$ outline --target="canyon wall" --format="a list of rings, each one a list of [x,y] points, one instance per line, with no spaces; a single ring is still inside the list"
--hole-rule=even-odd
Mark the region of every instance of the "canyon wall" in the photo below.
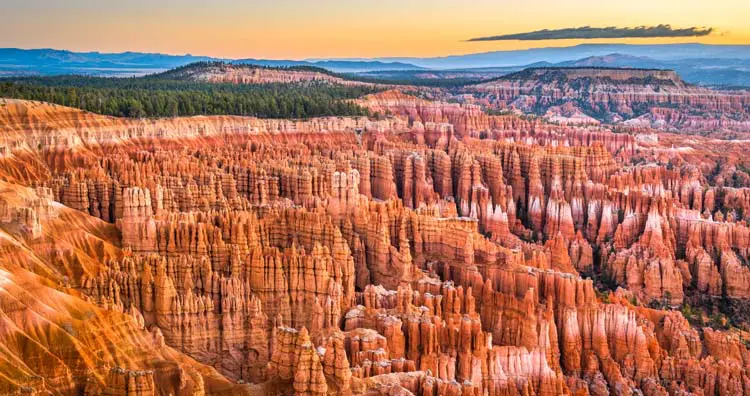
[[[601,126],[563,126],[511,115],[490,116],[471,106],[431,102],[393,91],[360,100],[382,116],[371,119],[332,118],[292,121],[221,117],[126,121],[39,103],[10,101],[0,111],[4,152],[0,188],[0,263],[4,358],[0,388],[4,393],[121,394],[479,395],[636,394],[750,394],[743,315],[727,316],[721,300],[741,313],[750,291],[750,229],[744,220],[750,200],[748,190],[717,185],[713,166],[702,166],[688,154],[639,135],[615,133]]]
[[[723,131],[750,132],[750,94],[746,91],[724,91],[694,86],[683,82],[675,72],[666,70],[587,68],[532,68],[490,81],[464,87],[463,93],[482,98],[495,109],[514,109],[539,115],[558,123],[587,124],[602,122],[618,124],[629,127],[645,127],[676,132],[703,133],[714,133]]]

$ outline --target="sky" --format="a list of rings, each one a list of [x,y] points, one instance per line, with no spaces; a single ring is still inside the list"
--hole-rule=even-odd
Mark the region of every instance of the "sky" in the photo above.
[[[574,45],[584,42],[653,43],[698,42],[716,44],[750,44],[750,1],[746,0],[510,0],[215,0],[211,1],[185,0],[168,1],[160,0],[1,0],[0,5],[0,47],[45,48],[108,52],[135,51],[201,55],[231,58],[268,58],[281,59],[382,57],[387,56],[439,56],[525,48]],[[651,26],[668,23],[675,28],[700,26],[714,28],[713,33],[705,37],[565,40],[467,42],[470,38],[510,34],[545,29],[560,29],[584,26],[607,27]]]

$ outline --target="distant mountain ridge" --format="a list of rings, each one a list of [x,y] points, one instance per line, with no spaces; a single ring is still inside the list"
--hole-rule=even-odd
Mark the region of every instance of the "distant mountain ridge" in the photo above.
[[[66,50],[46,49],[31,49],[1,48],[0,53],[0,75],[45,75],[68,74],[115,75],[131,75],[146,74],[173,68],[189,63],[212,60],[210,57],[188,55],[169,55],[153,53],[125,52],[121,53],[75,52]]]
[[[304,65],[298,66],[275,66],[240,63],[214,62],[196,62],[161,73],[153,74],[143,78],[148,79],[164,79],[219,83],[244,84],[300,83],[319,82],[325,82],[333,84],[355,86],[373,86],[374,84],[354,80],[352,74],[343,74],[332,72],[325,68]]]
[[[296,67],[303,66],[323,68],[335,72],[347,72],[351,73],[364,72],[376,70],[425,70],[425,68],[419,67],[411,64],[400,62],[366,61],[329,60],[319,61],[270,60],[266,59],[257,59],[247,58],[249,59],[229,60],[227,62],[238,64],[248,64],[260,66],[277,67]]]
[[[126,52],[120,53],[80,52],[51,49],[34,49],[0,48],[0,76],[80,74],[102,76],[129,76],[155,73],[197,62],[223,61],[239,64],[252,64],[260,66],[285,67],[302,66],[321,67],[334,72],[359,72],[377,70],[418,70],[423,68],[409,64],[400,62],[364,61],[339,61],[335,60],[314,62],[288,60],[248,59],[228,59],[190,55],[173,55],[154,53]]]
[[[512,73],[531,68],[560,67],[592,67],[646,69],[675,70],[684,81],[692,84],[725,88],[745,88],[750,87],[750,59],[716,58],[693,58],[666,60],[658,60],[643,56],[626,55],[617,53],[593,56],[555,63],[544,61],[514,66],[506,66],[446,69],[432,69],[428,72],[420,71],[379,71],[360,73],[362,75],[373,78],[408,80],[428,76],[432,78],[471,78],[477,81],[494,79]]]
[[[614,53],[639,57],[646,57],[657,60],[694,59],[701,58],[724,59],[739,59],[750,60],[750,45],[714,45],[694,43],[695,44],[583,44],[567,47],[556,47],[534,48],[522,50],[509,50],[450,56],[422,58],[410,57],[383,57],[366,59],[387,62],[403,62],[427,68],[446,69],[492,67],[528,65],[537,62],[544,62],[557,63],[595,56],[602,56]]]
[[[157,73],[196,62],[216,61],[274,67],[310,66],[323,68],[333,72],[358,74],[364,77],[404,82],[462,78],[476,81],[489,79],[530,67],[560,66],[567,67],[586,66],[671,69],[677,71],[686,82],[702,85],[728,87],[750,87],[750,45],[663,44],[658,45],[602,44],[583,44],[578,46],[541,48],[428,58],[404,57],[333,59],[282,60],[248,58],[238,59],[222,59],[202,56],[131,52],[116,53],[76,52],[65,50],[0,48],[0,76],[77,74],[103,76],[131,76]]]
[[[590,81],[599,83],[604,82],[618,84],[648,84],[652,86],[657,85],[667,85],[677,87],[685,87],[684,83],[677,73],[673,70],[649,68],[627,68],[584,66],[578,67],[548,67],[528,68],[521,71],[504,76],[498,79],[511,81],[552,82],[566,81],[581,79],[586,79]]]

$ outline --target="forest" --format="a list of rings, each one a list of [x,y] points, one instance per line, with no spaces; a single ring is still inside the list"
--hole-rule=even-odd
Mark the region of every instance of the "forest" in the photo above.
[[[42,101],[73,107],[105,115],[128,117],[166,117],[204,115],[236,115],[266,118],[305,118],[323,116],[349,116],[368,115],[367,110],[347,101],[376,91],[375,88],[360,86],[341,86],[323,82],[313,82],[294,84],[263,84],[253,85],[221,84],[187,81],[155,75],[142,77],[124,78],[113,78],[78,76],[24,77],[0,79],[0,97]]]

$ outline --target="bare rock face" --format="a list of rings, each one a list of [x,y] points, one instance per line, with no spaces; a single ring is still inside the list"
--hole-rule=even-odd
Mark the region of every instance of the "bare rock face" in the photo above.
[[[551,121],[566,124],[597,124],[601,121],[614,122],[630,127],[697,132],[729,130],[743,132],[750,131],[750,119],[747,112],[750,107],[750,95],[741,91],[716,91],[687,84],[673,71],[661,70],[582,68],[534,68],[511,74],[492,81],[466,87],[465,92],[488,98],[499,108],[514,108],[530,112],[535,111]],[[645,113],[638,109],[648,108]]]
[[[217,83],[250,84],[317,82],[322,82],[345,85],[375,85],[345,79],[320,71],[290,68],[286,69],[265,68],[252,65],[215,63],[190,65],[170,71],[171,77],[176,77],[194,81]]]
[[[588,395],[748,394],[745,308],[750,294],[750,229],[745,221],[750,195],[745,188],[717,184],[743,180],[718,160],[719,152],[700,154],[691,138],[614,133],[601,125],[578,126],[510,115],[490,116],[476,103],[431,102],[390,90],[357,101],[387,118],[327,118],[298,121],[224,117],[153,120],[120,120],[39,103],[13,101],[0,109],[1,143],[9,149],[0,161],[0,301],[3,322],[0,394],[216,394],[385,395]],[[642,99],[641,93],[611,102],[622,110]],[[704,105],[721,110],[736,99]],[[747,143],[739,141],[726,146],[741,153]],[[688,90],[667,74],[656,77]],[[612,75],[613,82],[632,84],[625,76]],[[597,92],[592,106],[606,99]],[[560,114],[576,115],[568,105]]]
[[[136,372],[117,368],[112,368],[106,380],[106,384],[104,388],[100,388],[93,382],[85,389],[84,394],[89,395],[134,395],[145,396],[156,395],[157,391],[154,382],[154,373],[147,371]]]

